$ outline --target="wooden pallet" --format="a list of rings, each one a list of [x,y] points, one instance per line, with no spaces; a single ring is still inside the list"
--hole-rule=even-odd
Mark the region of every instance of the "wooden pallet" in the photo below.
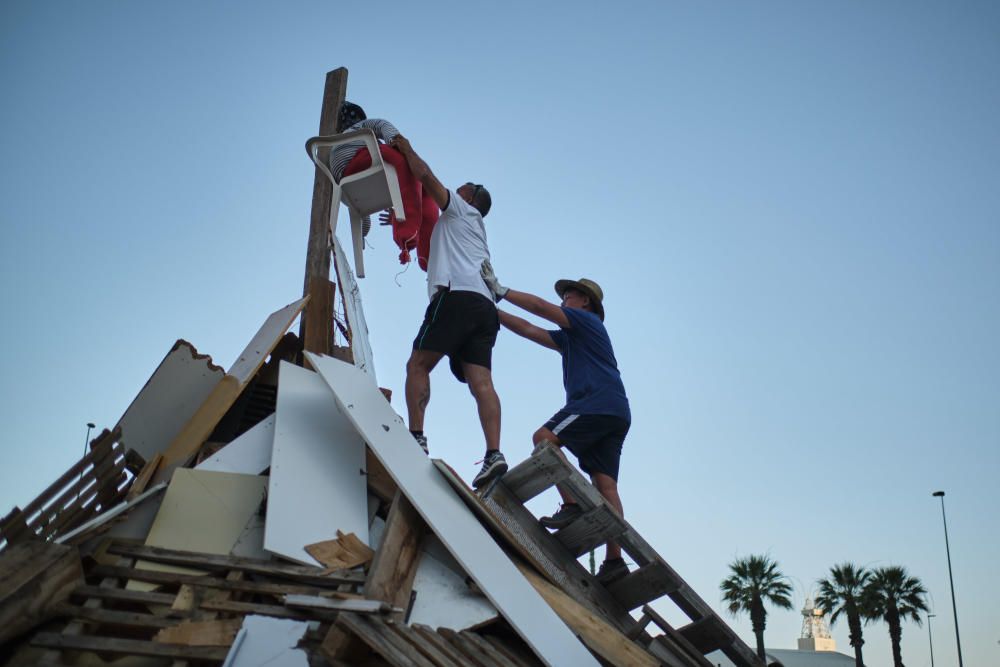
[[[520,552],[551,581],[593,610],[597,611],[668,665],[703,665],[703,655],[720,649],[739,667],[760,667],[760,662],[756,655],[680,576],[604,499],[590,482],[568,462],[555,445],[543,441],[530,457],[510,470],[489,494],[478,501],[505,530],[508,539],[516,542]],[[570,525],[550,534],[525,507],[524,503],[557,484],[563,484],[579,504],[584,513]],[[616,540],[624,551],[638,566],[625,577],[605,587],[577,561],[578,557],[612,539]],[[669,597],[692,622],[675,630],[671,628],[655,642],[628,613],[664,596]]]
[[[226,658],[233,635],[246,614],[319,622],[320,627],[307,638],[317,650],[327,630],[344,608],[379,615],[393,610],[388,606],[361,600],[358,591],[364,580],[363,573],[284,564],[280,562],[170,550],[120,542],[109,542],[100,558],[115,562],[92,565],[86,573],[86,581],[71,592],[68,600],[49,608],[51,620],[6,664],[70,664],[75,653],[83,651],[105,656],[141,656],[171,659],[176,665],[191,661],[218,664]],[[170,641],[160,631],[169,630],[174,638],[198,634],[213,623],[230,619],[233,631],[226,641],[215,640],[215,645]],[[196,568],[206,574],[185,574],[139,569],[134,566],[137,559]],[[160,587],[150,592],[126,589],[129,580],[144,581]],[[292,600],[293,604],[286,604],[287,596],[301,596]]]
[[[119,442],[120,430],[111,431],[105,430],[90,443],[90,451],[23,509],[16,507],[0,520],[0,549],[27,540],[53,540],[67,533],[94,516],[109,509],[125,497],[132,479],[123,474],[126,466],[124,446]]]

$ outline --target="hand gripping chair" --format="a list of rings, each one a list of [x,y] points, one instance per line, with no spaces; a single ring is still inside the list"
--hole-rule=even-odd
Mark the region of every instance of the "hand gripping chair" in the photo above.
[[[350,214],[356,274],[358,278],[364,278],[362,220],[363,216],[373,214],[391,207],[397,220],[404,220],[405,216],[396,169],[383,161],[374,133],[367,128],[329,136],[316,136],[306,141],[306,150],[313,162],[330,181],[333,187],[329,227],[331,235],[335,235],[340,201],[347,206]],[[340,183],[335,180],[326,161],[320,158],[320,149],[333,149],[345,143],[363,141],[371,156],[371,166],[359,172],[342,177]],[[329,151],[324,151],[324,157],[329,156]]]

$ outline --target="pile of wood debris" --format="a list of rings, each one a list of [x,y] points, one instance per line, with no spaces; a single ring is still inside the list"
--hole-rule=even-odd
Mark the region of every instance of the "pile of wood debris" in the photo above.
[[[476,494],[442,461],[424,456],[367,367],[302,351],[298,337],[287,331],[305,306],[306,298],[273,313],[227,372],[183,340],[174,345],[117,424],[91,441],[90,451],[38,497],[0,520],[0,664],[15,665],[418,665],[655,665],[710,667],[704,655],[719,648],[739,667],[759,665],[752,651],[553,447],[544,443],[485,494]],[[568,485],[586,510],[576,523],[550,534],[523,503],[559,482]],[[577,559],[613,537],[637,566],[628,576],[605,588]],[[672,628],[649,604],[666,596],[691,620],[684,627]]]

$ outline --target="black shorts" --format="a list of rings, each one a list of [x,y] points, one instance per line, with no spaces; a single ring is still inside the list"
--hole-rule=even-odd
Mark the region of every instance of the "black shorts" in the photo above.
[[[577,415],[559,410],[544,426],[558,437],[562,445],[571,451],[578,458],[581,470],[589,474],[598,472],[609,476],[617,481],[622,447],[631,423],[620,417],[609,415]]]
[[[495,344],[500,325],[497,308],[491,300],[475,292],[441,290],[434,297],[427,308],[423,322],[413,344],[413,349],[433,351],[448,355],[452,372],[459,381],[466,382],[462,366],[463,362],[491,368],[492,350]]]

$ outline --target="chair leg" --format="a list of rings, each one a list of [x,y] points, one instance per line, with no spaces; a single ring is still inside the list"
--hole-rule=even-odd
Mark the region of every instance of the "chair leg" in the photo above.
[[[364,243],[362,225],[362,217],[353,207],[349,207],[352,231],[352,238],[354,250],[355,268],[356,278],[365,278],[363,260],[363,253]]]
[[[341,200],[341,189],[339,185],[334,182],[332,188],[331,203],[329,221],[329,227],[331,238],[335,236],[337,225]]]
[[[392,202],[392,207],[397,221],[401,221],[405,220],[405,213],[397,173],[395,167],[391,164],[385,161],[384,168],[389,189],[390,198]]]

